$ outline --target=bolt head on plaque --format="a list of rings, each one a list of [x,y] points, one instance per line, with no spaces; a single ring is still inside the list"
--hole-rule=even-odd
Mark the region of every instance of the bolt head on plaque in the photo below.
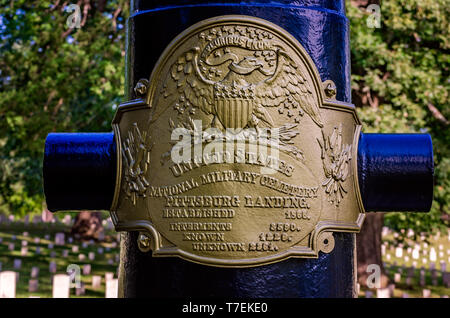
[[[229,267],[245,267],[271,263],[291,257],[317,257],[319,252],[331,253],[334,246],[333,231],[358,232],[365,216],[358,188],[356,159],[357,143],[361,127],[353,105],[336,100],[336,87],[331,80],[322,81],[313,62],[301,44],[285,30],[267,21],[253,17],[232,15],[216,17],[195,24],[176,37],[161,55],[148,81],[140,81],[134,90],[139,98],[125,102],[119,106],[113,122],[119,157],[118,183],[111,213],[117,231],[140,231],[138,245],[141,250],[152,250],[152,256],[175,256],[206,265]]]

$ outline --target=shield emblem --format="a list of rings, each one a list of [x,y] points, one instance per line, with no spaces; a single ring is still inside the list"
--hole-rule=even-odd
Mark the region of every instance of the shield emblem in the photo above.
[[[218,118],[222,124],[225,128],[229,128],[238,129],[243,128],[247,125],[250,120],[253,110],[253,99],[215,99],[215,111]]]

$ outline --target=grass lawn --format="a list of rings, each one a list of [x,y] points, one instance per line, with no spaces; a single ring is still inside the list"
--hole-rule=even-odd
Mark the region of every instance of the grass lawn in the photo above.
[[[0,223],[0,261],[2,265],[2,271],[12,270],[19,273],[19,278],[16,290],[16,297],[23,298],[34,296],[43,298],[52,297],[52,274],[49,270],[50,262],[55,262],[57,266],[57,274],[66,274],[67,266],[75,264],[80,266],[81,274],[81,281],[85,287],[85,294],[77,296],[73,287],[70,291],[70,297],[91,298],[105,298],[105,273],[110,272],[114,273],[114,278],[117,278],[117,272],[119,253],[118,235],[113,229],[109,230],[105,229],[105,240],[101,242],[87,242],[75,241],[68,243],[70,226],[60,222],[50,223],[25,224],[19,221],[8,224]],[[383,259],[389,277],[394,284],[394,274],[401,272],[401,278],[399,282],[395,282],[393,297],[401,297],[405,293],[412,297],[422,297],[422,289],[429,289],[432,297],[441,297],[445,295],[450,295],[450,288],[445,287],[442,280],[441,262],[445,262],[449,268],[449,258],[450,244],[448,236],[432,237],[426,241],[419,239],[415,241],[408,239],[400,244],[394,236],[394,232],[383,237],[383,241],[386,245],[386,251]],[[39,267],[38,286],[38,292],[29,293],[28,288],[32,267]],[[433,284],[430,268],[430,252],[432,247],[436,250],[437,258],[435,265],[437,277]],[[55,235],[58,231],[65,233],[65,246],[59,246],[55,244]],[[101,287],[93,289],[92,284],[92,275],[98,275],[102,277]],[[413,250],[416,244],[420,245],[420,255],[418,259],[413,259],[411,249],[408,254],[408,246]],[[414,262],[417,263],[409,286],[406,280],[407,275]],[[423,266],[425,270],[425,286],[420,286],[420,271]],[[22,240],[27,242],[28,252],[26,256],[21,255]],[[82,269],[85,264],[91,264],[91,273],[83,276]],[[402,244],[403,253],[402,257],[396,257],[395,248]],[[14,259],[22,259],[21,269],[14,269]],[[95,252],[95,259],[91,261],[87,258],[90,252]],[[366,289],[362,288],[358,297],[364,297]],[[15,243],[13,252],[8,249],[9,243]],[[78,246],[78,252],[72,252],[72,246]],[[63,250],[68,250],[68,257],[63,257]],[[84,254],[85,260],[79,260],[79,254]],[[36,254],[36,247],[40,246],[40,253]],[[49,243],[54,245],[53,249],[48,248]],[[102,255],[98,251],[99,247],[103,249]],[[376,290],[372,290],[374,297],[376,297]],[[39,238],[39,243],[35,243],[35,238]]]
[[[116,232],[107,230],[104,242],[94,242],[84,247],[80,241],[74,241],[69,245],[68,240],[70,227],[62,223],[41,223],[24,225],[21,221],[7,225],[3,223],[0,226],[0,237],[2,241],[0,245],[0,261],[2,265],[2,271],[12,270],[19,273],[19,279],[16,288],[16,298],[35,296],[43,298],[52,296],[52,278],[53,274],[49,272],[50,262],[55,262],[57,266],[57,274],[67,274],[67,265],[76,264],[80,266],[81,274],[81,282],[85,284],[85,295],[75,296],[75,288],[71,288],[69,297],[86,297],[90,298],[105,297],[105,272],[114,272],[114,278],[117,278],[118,257],[119,251]],[[38,292],[28,293],[28,286],[32,267],[39,267],[38,285]],[[54,241],[57,232],[65,232],[65,246],[57,246]],[[96,289],[92,288],[92,275],[102,275],[102,283],[100,288]],[[91,275],[83,275],[82,270],[84,264],[91,264]],[[28,252],[26,256],[21,255],[22,240],[27,242]],[[20,270],[14,269],[14,259],[22,259],[22,264]],[[95,252],[95,259],[92,261],[88,259],[89,252]],[[12,241],[15,245],[14,251],[9,251],[8,246]],[[76,254],[72,250],[73,245],[78,245],[79,250]],[[63,250],[68,250],[68,257],[63,257]],[[85,254],[85,259],[81,261],[78,254]],[[41,241],[37,245],[34,241],[37,236]],[[40,246],[40,254],[36,253],[36,246]],[[103,254],[98,254],[98,248],[103,248]],[[49,242],[54,245],[53,249],[48,248]],[[49,239],[44,239],[45,235],[49,235]],[[24,236],[24,232],[28,232],[28,236]]]
[[[450,288],[445,287],[442,278],[441,262],[446,263],[446,272],[450,271],[449,257],[450,245],[449,236],[442,234],[423,240],[419,237],[416,242],[412,238],[408,238],[403,242],[399,242],[393,233],[389,233],[383,237],[383,241],[386,245],[386,251],[383,260],[388,275],[391,281],[395,286],[393,297],[402,297],[404,292],[411,298],[422,297],[423,293],[423,289],[428,289],[431,293],[430,297],[435,298],[446,296],[450,296]],[[416,262],[410,285],[407,284],[407,274],[413,266],[413,262]],[[420,251],[418,259],[414,259],[412,255],[412,251],[418,243],[420,247]],[[431,263],[434,263],[436,271],[436,285],[433,285],[433,281],[431,273]],[[425,285],[420,287],[420,272],[423,267],[425,274]],[[433,247],[436,252],[436,261],[430,262],[430,252]],[[402,247],[402,257],[397,257],[395,251],[396,247]],[[399,282],[394,282],[394,274],[401,272],[401,278]],[[366,289],[361,289],[358,297],[364,297]],[[376,290],[372,290],[373,294],[376,295]],[[408,254],[408,247],[412,250]],[[442,249],[438,249],[441,244]]]

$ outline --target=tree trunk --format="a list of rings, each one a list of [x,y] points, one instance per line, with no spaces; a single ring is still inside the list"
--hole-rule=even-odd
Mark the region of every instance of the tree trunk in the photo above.
[[[71,233],[76,239],[88,240],[93,239],[98,240],[103,232],[104,230],[102,224],[101,212],[96,212],[82,211],[76,215],[74,225],[72,226]]]
[[[371,264],[376,264],[380,266],[381,274],[380,280],[381,288],[385,288],[388,284],[389,280],[382,263],[381,247],[382,239],[382,230],[384,217],[384,213],[377,213],[367,213],[361,231],[357,236],[357,267],[358,283],[362,286],[367,286],[367,277],[373,273],[372,271],[367,272],[367,266]]]

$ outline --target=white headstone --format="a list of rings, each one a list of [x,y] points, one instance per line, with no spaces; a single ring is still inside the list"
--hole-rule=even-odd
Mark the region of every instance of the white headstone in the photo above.
[[[386,246],[385,245],[381,245],[381,252],[383,256],[386,254]]]
[[[10,251],[14,251],[15,247],[15,244],[13,243],[9,243],[8,246],[8,250]]]
[[[391,255],[389,254],[388,255],[387,253],[386,258],[388,261],[391,259]]]
[[[53,298],[69,298],[70,290],[70,276],[65,274],[58,274],[53,276]]]
[[[54,220],[54,216],[53,215],[49,210],[45,209],[42,212],[42,221],[45,222],[52,222],[50,221]]]
[[[72,245],[72,252],[74,253],[78,253],[79,251],[79,246],[78,245],[74,245],[73,247]]]
[[[404,259],[405,262],[409,262],[410,259],[409,256],[405,256]]]
[[[429,298],[431,295],[431,291],[428,289],[423,289],[423,298]]]
[[[421,286],[425,286],[425,270],[422,268],[420,271],[420,278],[419,283]]]
[[[378,288],[377,291],[377,298],[390,298],[390,294],[391,292],[389,288]]]
[[[89,252],[88,255],[89,260],[93,261],[95,258],[95,253],[93,252]]]
[[[395,251],[395,255],[397,258],[401,258],[403,255],[403,249],[401,247],[397,247]]]
[[[25,247],[28,246],[28,241],[24,240],[21,241],[21,246]]]
[[[62,221],[64,224],[69,225],[70,225],[71,220],[71,216],[69,215],[65,215]]]
[[[86,258],[87,257],[83,254],[79,254],[78,257],[80,261],[84,261]]]
[[[96,289],[99,288],[100,288],[101,284],[101,276],[97,275],[93,275],[92,278],[92,288]]]
[[[107,220],[106,228],[109,230],[111,230],[113,228],[113,224],[111,219],[109,217]]]
[[[402,296],[402,298],[409,298],[409,295],[407,293],[403,293]]]
[[[439,251],[439,258],[442,258],[440,259],[444,258],[444,252],[443,251]]]
[[[76,288],[76,295],[79,296],[84,295],[85,293],[85,285],[82,281],[80,284],[80,288]]]
[[[14,259],[14,269],[19,269],[21,268],[22,260],[20,259]]]
[[[85,264],[83,267],[83,275],[90,275],[91,271],[91,265],[89,264]]]
[[[33,279],[29,280],[29,286],[28,290],[30,293],[37,292],[38,290],[38,279]]]
[[[22,247],[21,250],[21,256],[27,256],[28,252],[28,247]]]
[[[407,237],[411,237],[414,236],[414,231],[412,229],[408,229],[407,233]]]
[[[42,220],[41,216],[34,216],[33,219],[32,223],[33,221],[33,225],[34,224],[40,223]]]
[[[57,266],[55,262],[53,261],[51,261],[49,265],[49,272],[52,273],[56,273],[57,269]]]
[[[399,273],[395,273],[394,276],[394,281],[397,283],[401,281],[401,274]]]
[[[412,284],[412,278],[411,277],[407,277],[406,280],[406,284],[409,286],[413,285]]]
[[[39,237],[35,237],[34,239],[34,243],[37,244],[41,243],[40,242],[40,238]]]
[[[450,288],[450,273],[446,272],[444,272],[443,271],[442,276],[443,285],[447,287],[448,288]]]
[[[40,271],[39,267],[32,267],[31,272],[31,277],[33,278],[37,278],[39,275],[39,269]]]
[[[413,259],[419,259],[419,250],[415,248],[414,250],[413,248]]]
[[[63,233],[56,233],[55,236],[55,244],[59,246],[61,246],[65,244],[65,234]]]
[[[430,255],[429,257],[431,262],[435,262],[437,259],[436,251],[435,250],[433,246],[430,251]]]
[[[30,234],[26,231],[22,233],[23,236],[28,237],[29,235]]]
[[[4,272],[0,272],[0,298],[15,298],[16,294],[16,273],[11,271],[6,271]]]
[[[111,279],[106,281],[106,287],[105,298],[117,298],[118,296],[118,279]]]
[[[105,275],[105,281],[106,281],[110,280],[114,278],[114,273],[110,272],[106,272]]]

